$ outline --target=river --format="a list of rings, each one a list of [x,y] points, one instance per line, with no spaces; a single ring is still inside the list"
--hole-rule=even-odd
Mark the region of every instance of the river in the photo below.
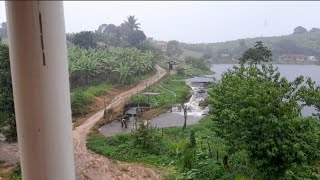
[[[191,88],[191,97],[186,104],[188,107],[188,114],[187,125],[194,124],[204,117],[207,112],[208,112],[208,108],[201,108],[198,103],[205,99],[208,95],[206,89],[202,85],[198,83],[193,83],[200,81],[208,81],[212,80],[212,76],[217,80],[220,80],[222,73],[223,73],[234,66],[234,64],[215,64],[217,65],[212,65],[211,69],[216,73],[212,75],[191,78],[186,80],[186,82]],[[278,67],[281,75],[285,77],[290,81],[301,75],[312,78],[316,83],[320,85],[320,66],[312,65],[274,65]],[[150,123],[154,126],[161,128],[166,127],[183,126],[184,120],[183,112],[182,108],[178,105],[173,107],[172,107],[171,111],[160,115],[150,120]],[[133,121],[129,122],[128,128],[122,128],[120,122],[114,121],[101,127],[100,130],[101,133],[106,136],[111,136],[121,132],[127,132],[133,130]],[[312,107],[306,107],[302,109],[302,116],[311,116],[316,110]]]
[[[314,65],[284,65],[280,64],[278,65],[273,65],[278,67],[280,72],[282,76],[285,76],[288,80],[292,81],[293,80],[297,77],[301,75],[310,77],[318,84],[320,84],[320,66]],[[227,69],[231,68],[236,64],[214,64],[216,65],[212,65],[211,70],[213,70],[215,73],[214,77],[218,80],[220,79],[222,73],[226,71]]]

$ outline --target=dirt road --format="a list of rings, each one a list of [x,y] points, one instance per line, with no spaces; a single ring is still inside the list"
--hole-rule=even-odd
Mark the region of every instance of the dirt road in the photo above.
[[[100,110],[95,114],[88,119],[81,125],[76,128],[73,132],[74,144],[75,159],[76,169],[77,175],[84,179],[100,180],[105,179],[107,180],[112,179],[160,179],[162,173],[155,169],[143,166],[143,165],[132,163],[118,162],[120,161],[115,162],[103,156],[94,153],[87,150],[86,143],[86,139],[87,135],[96,122],[98,122],[103,116],[103,111],[105,110]],[[144,90],[148,86],[152,84],[160,79],[165,75],[165,71],[157,65],[157,74],[145,80],[139,84],[135,87],[116,96],[110,104],[105,108],[107,109],[120,106],[123,106],[126,100],[138,92]]]
[[[111,160],[103,156],[94,153],[88,150],[86,146],[86,139],[88,134],[93,126],[103,117],[104,108],[94,114],[89,118],[81,125],[77,127],[73,130],[73,137],[74,149],[76,172],[77,177],[84,180],[128,180],[135,179],[133,180],[148,179],[160,179],[163,175],[163,173],[156,169],[145,165],[134,163],[129,163]],[[153,84],[159,80],[166,74],[165,70],[158,66],[156,66],[157,72],[155,75],[143,81],[133,88],[119,94],[118,94],[106,108],[107,109],[116,107],[123,106],[126,101],[133,95],[143,90],[149,86]],[[8,152],[9,149],[12,152],[17,152],[18,147],[16,143],[4,146],[3,144],[0,149],[1,156],[4,155],[2,152]],[[9,156],[18,158],[16,153],[10,154],[5,155]]]

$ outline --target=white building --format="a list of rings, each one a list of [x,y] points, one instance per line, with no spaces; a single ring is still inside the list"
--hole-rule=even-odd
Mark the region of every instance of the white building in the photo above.
[[[315,56],[308,56],[308,61],[315,62],[316,60]]]

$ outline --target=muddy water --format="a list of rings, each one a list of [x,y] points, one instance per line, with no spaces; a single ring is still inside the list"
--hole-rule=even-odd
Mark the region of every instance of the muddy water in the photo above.
[[[191,96],[188,102],[185,104],[188,108],[188,112],[187,125],[194,124],[198,122],[201,119],[208,113],[209,109],[207,108],[201,108],[198,104],[208,96],[207,91],[202,83],[196,83],[199,82],[203,82],[212,81],[212,77],[208,76],[204,76],[202,77],[196,77],[189,79],[185,79],[186,82],[191,88],[190,92]],[[184,115],[182,107],[180,105],[176,105],[168,112],[160,115],[148,121],[152,124],[152,126],[160,128],[169,127],[176,127],[183,126],[184,122]],[[121,132],[131,132],[134,128],[135,121],[133,118],[129,123],[127,128],[121,127],[121,123],[118,121],[114,121],[101,127],[100,130],[101,133],[106,136],[111,136]]]

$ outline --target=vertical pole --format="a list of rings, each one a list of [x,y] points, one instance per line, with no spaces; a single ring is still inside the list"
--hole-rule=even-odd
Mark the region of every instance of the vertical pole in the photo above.
[[[24,180],[74,180],[75,176],[71,117],[67,54],[66,39],[64,17],[63,2],[35,1],[6,1],[6,12],[7,16],[11,67],[16,118],[22,175]]]

